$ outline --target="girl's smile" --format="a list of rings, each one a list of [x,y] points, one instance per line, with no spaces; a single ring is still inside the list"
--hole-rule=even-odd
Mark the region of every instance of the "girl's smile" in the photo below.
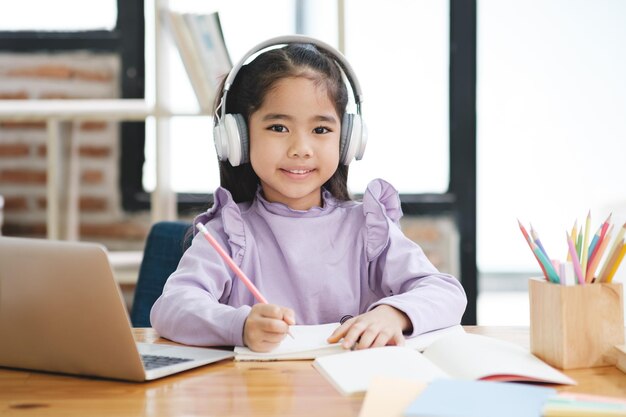
[[[286,175],[295,180],[302,179],[306,179],[315,170],[313,169],[281,169],[285,174]]]

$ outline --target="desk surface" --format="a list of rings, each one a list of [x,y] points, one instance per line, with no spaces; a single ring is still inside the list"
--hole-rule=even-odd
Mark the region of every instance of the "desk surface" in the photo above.
[[[358,416],[364,394],[347,397],[340,395],[311,365],[311,361],[273,362],[243,362],[225,361],[147,383],[133,383],[83,378],[0,368],[0,415],[21,416],[192,416],[200,415],[213,416]],[[613,366],[589,369],[566,371],[568,375],[578,381],[578,386],[557,386],[559,390],[626,397],[626,375]],[[530,335],[527,327],[491,327],[467,326],[466,331],[511,341],[528,348]],[[136,340],[160,343],[166,341],[159,339],[152,329],[135,329]]]

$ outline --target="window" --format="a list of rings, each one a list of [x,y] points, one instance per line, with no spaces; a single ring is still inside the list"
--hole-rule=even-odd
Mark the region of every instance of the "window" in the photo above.
[[[355,70],[364,93],[363,116],[370,132],[365,158],[350,166],[350,189],[357,193],[363,192],[368,182],[377,177],[388,179],[401,193],[446,192],[449,181],[448,99],[449,11],[447,3],[436,0],[417,2],[406,0],[383,4],[379,1],[346,1],[345,54]],[[337,1],[298,2],[283,0],[269,8],[265,4],[238,1],[208,2],[199,9],[197,4],[175,3],[171,5],[196,12],[218,10],[230,55],[235,62],[256,43],[273,36],[296,32],[297,17],[303,15],[301,31],[337,47]],[[173,118],[170,126],[174,145],[171,150],[172,164],[172,186],[179,192],[211,193],[220,183],[211,134],[212,126],[209,118]],[[168,34],[171,62],[169,76],[171,87],[170,95],[173,109],[197,109],[194,95],[177,52]],[[154,153],[152,144],[148,143],[146,163],[144,170],[144,187],[149,190],[154,188]],[[245,6],[247,13],[240,13]]]
[[[539,269],[517,226],[517,217],[527,225],[530,221],[540,234],[547,251],[553,258],[565,259],[567,248],[564,235],[577,218],[579,226],[591,209],[593,231],[611,213],[616,229],[626,221],[626,200],[622,170],[626,150],[626,95],[624,46],[626,42],[626,3],[615,0],[600,0],[592,2],[560,0],[545,1],[481,0],[478,9],[478,225],[478,260],[481,271],[534,271],[539,274]]]
[[[117,18],[117,5],[115,0],[92,0],[88,1],[74,0],[57,0],[53,1],[31,0],[22,0],[4,6],[0,15],[0,31],[74,31],[97,30],[111,30],[115,29]]]
[[[447,192],[449,180],[449,134],[448,130],[449,92],[449,7],[446,1],[420,1],[406,0],[389,2],[348,0],[346,4],[346,55],[357,72],[364,91],[364,117],[368,124],[370,138],[364,159],[358,163],[351,165],[352,188],[361,191],[372,177],[382,177],[389,180],[401,193]]]

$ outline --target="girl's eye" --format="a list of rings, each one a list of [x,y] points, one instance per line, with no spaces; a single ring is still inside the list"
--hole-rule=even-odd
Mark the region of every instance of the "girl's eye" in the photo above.
[[[331,131],[327,128],[322,126],[318,127],[317,127],[312,131],[317,134],[323,134],[328,133]]]
[[[269,128],[269,130],[274,132],[283,133],[287,132],[287,128],[285,126],[276,124],[277,125],[271,125]]]

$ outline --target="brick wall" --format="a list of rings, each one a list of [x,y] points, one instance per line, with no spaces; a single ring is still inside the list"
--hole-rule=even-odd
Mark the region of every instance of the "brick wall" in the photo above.
[[[149,217],[145,214],[130,216],[121,210],[118,181],[119,165],[119,128],[116,122],[83,121],[72,123],[68,130],[78,150],[80,239],[104,242],[111,249],[141,248],[148,227]],[[119,58],[115,55],[84,52],[55,54],[38,53],[34,54],[0,53],[0,99],[38,99],[115,98],[120,96],[119,78],[120,66]],[[44,122],[21,122],[5,121],[0,123],[0,191],[5,201],[3,235],[46,236],[46,127]]]
[[[420,245],[428,258],[438,270],[459,277],[460,270],[459,253],[459,234],[452,216],[405,216],[401,220],[401,227],[406,236]]]

